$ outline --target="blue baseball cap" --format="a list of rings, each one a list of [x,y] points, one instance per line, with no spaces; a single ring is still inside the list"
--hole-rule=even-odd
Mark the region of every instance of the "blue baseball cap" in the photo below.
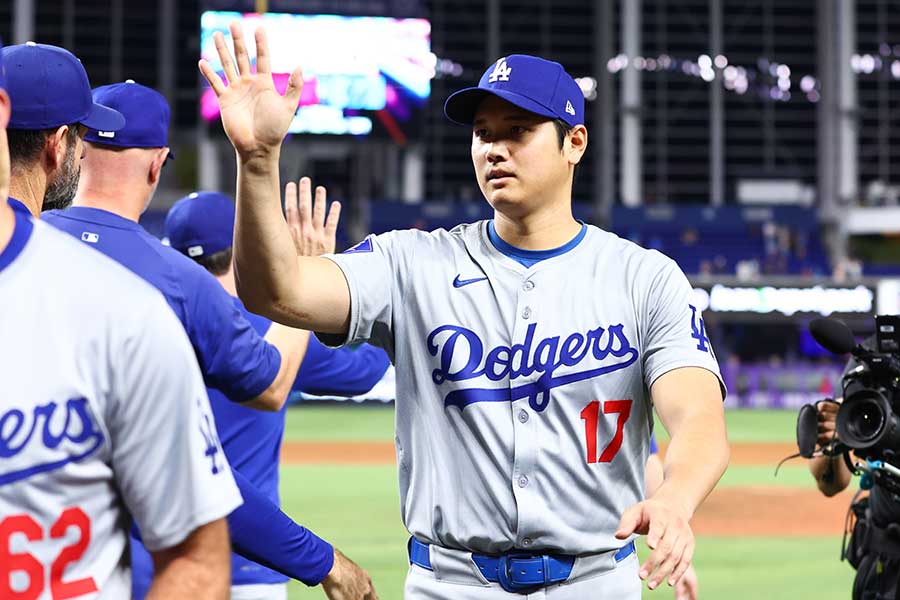
[[[211,255],[231,247],[235,218],[235,205],[232,199],[225,195],[217,192],[195,192],[176,201],[167,214],[164,225],[164,234],[170,246],[192,258]]]
[[[116,110],[125,117],[125,127],[115,131],[92,127],[84,139],[89,142],[125,148],[160,148],[168,146],[168,135],[170,116],[170,108],[165,98],[157,91],[137,83],[130,79],[125,82],[98,87],[93,90],[93,101]]]
[[[572,127],[584,123],[584,95],[578,85],[559,63],[528,55],[514,54],[500,59],[484,72],[477,87],[465,88],[450,95],[444,105],[444,113],[451,121],[468,126],[472,124],[478,107],[484,98],[489,95],[497,96],[524,110],[552,119],[560,118]]]
[[[5,70],[6,83],[5,88],[11,97],[12,113],[8,128],[34,130],[47,129],[74,123],[79,123],[89,128],[116,131],[125,126],[125,119],[119,112],[94,102],[91,95],[91,89],[87,74],[80,60],[67,50],[54,46],[29,42],[24,44],[5,47],[0,52]]]

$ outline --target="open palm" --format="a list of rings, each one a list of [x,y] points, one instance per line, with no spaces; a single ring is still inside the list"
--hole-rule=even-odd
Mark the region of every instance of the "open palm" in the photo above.
[[[256,29],[255,38],[257,53],[257,71],[253,73],[240,23],[234,22],[230,26],[235,56],[233,61],[221,32],[214,34],[215,45],[223,67],[225,81],[215,72],[207,61],[201,59],[199,68],[217,96],[225,131],[238,153],[244,157],[278,148],[282,142],[298,106],[302,87],[302,75],[299,67],[291,74],[284,96],[280,95],[276,89],[272,78],[268,46],[264,30],[260,28]]]

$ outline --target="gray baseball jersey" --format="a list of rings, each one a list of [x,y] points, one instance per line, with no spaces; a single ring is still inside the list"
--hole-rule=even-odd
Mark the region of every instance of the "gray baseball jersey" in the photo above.
[[[160,294],[121,266],[66,235],[19,213],[12,241],[0,255],[0,459],[0,597],[57,598],[128,598],[131,593],[128,547],[129,514],[138,522],[146,545],[154,550],[175,546],[197,527],[225,516],[242,502],[219,443],[196,359],[184,331]]]
[[[397,365],[396,436],[402,516],[409,531],[422,541],[477,552],[497,553],[513,549],[544,549],[577,554],[606,551],[624,544],[613,536],[623,511],[644,498],[644,472],[653,420],[648,388],[661,375],[678,367],[699,366],[721,376],[700,315],[691,304],[692,288],[674,261],[590,225],[574,248],[527,268],[497,250],[487,235],[487,221],[434,232],[397,231],[368,238],[342,255],[331,256],[345,274],[351,294],[351,318],[346,342],[370,341],[385,348]]]

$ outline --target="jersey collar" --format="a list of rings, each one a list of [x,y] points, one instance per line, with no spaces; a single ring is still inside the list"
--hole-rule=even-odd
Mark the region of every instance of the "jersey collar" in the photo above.
[[[51,213],[61,217],[122,229],[137,231],[142,230],[142,227],[137,223],[106,210],[94,208],[78,206],[73,206],[63,210],[59,210],[51,211]]]
[[[8,198],[8,204],[12,207],[14,211],[28,213],[26,214],[31,215],[31,212],[27,206],[19,200],[10,196]]]
[[[31,236],[34,227],[31,215],[27,208],[23,210],[14,207],[14,215],[15,219],[14,228],[10,241],[0,254],[0,272],[10,265],[22,252]]]
[[[522,260],[533,262],[532,263],[561,255],[573,249],[582,241],[585,236],[587,231],[587,227],[585,223],[581,222],[582,228],[575,237],[565,244],[556,248],[545,250],[529,250],[516,247],[502,240],[495,230],[494,222],[492,219],[488,224],[488,237],[496,249],[505,255],[519,262]]]

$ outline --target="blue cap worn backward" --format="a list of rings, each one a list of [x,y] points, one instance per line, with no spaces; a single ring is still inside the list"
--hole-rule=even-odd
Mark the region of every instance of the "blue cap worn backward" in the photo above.
[[[211,255],[231,247],[235,217],[235,205],[231,198],[218,192],[195,192],[176,201],[167,214],[164,225],[164,234],[170,246],[192,258]]]
[[[136,83],[131,79],[125,82],[103,86],[93,89],[93,101],[116,110],[125,117],[125,126],[117,131],[110,131],[92,127],[84,139],[89,142],[127,148],[160,148],[168,146],[168,135],[170,116],[170,108],[165,98],[158,91]]]
[[[513,54],[500,59],[485,71],[476,87],[462,89],[449,96],[444,106],[444,113],[450,120],[463,125],[472,125],[478,106],[487,95],[497,96],[524,110],[553,119],[559,118],[571,126],[584,123],[584,96],[579,86],[559,63],[528,55]]]
[[[124,117],[116,111],[94,102],[87,74],[80,60],[67,50],[54,46],[29,42],[24,44],[5,47],[0,52],[5,70],[6,88],[12,103],[12,113],[8,128],[32,130],[47,129],[69,124],[78,123],[90,128],[114,131],[121,129],[125,123]]]

